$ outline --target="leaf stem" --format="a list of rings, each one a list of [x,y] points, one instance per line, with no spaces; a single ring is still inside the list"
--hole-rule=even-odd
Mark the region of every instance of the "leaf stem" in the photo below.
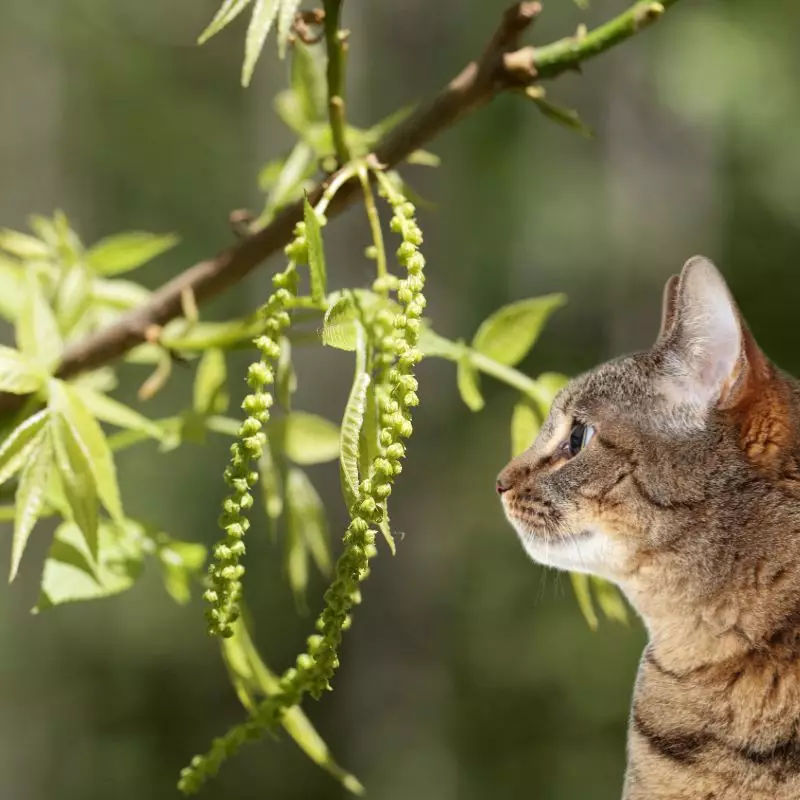
[[[327,70],[328,106],[329,119],[336,157],[340,166],[351,160],[346,141],[345,95],[345,59],[347,48],[345,36],[339,27],[342,0],[324,0],[325,18],[325,38],[328,57]]]
[[[537,383],[533,380],[514,368],[501,363],[471,348],[464,347],[471,362],[477,369],[497,379],[518,390],[525,395],[544,405],[549,405],[550,399],[546,397]]]
[[[380,219],[366,166],[363,164],[359,164],[357,173],[363,189],[365,207],[375,248],[376,268],[378,279],[383,281],[388,275],[386,250],[383,235]],[[389,286],[382,288],[382,293],[387,295]]]

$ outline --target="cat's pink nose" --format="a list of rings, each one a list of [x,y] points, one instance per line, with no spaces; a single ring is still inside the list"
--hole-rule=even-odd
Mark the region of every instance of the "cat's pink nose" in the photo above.
[[[499,496],[506,492],[511,488],[511,483],[501,475],[496,482],[496,490]]]

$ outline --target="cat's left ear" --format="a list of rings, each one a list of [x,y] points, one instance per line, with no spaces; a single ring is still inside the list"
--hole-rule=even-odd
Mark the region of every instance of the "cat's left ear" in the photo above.
[[[668,396],[678,403],[702,407],[733,408],[756,383],[769,378],[769,363],[753,339],[720,272],[710,260],[697,255],[686,263],[676,284],[672,283],[665,298],[671,307],[663,315],[670,320],[663,328],[655,349],[663,356],[665,376],[664,388]]]

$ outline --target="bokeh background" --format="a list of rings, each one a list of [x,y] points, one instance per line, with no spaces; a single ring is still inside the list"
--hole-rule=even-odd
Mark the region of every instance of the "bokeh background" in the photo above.
[[[550,86],[550,97],[580,109],[597,136],[587,141],[551,124],[519,97],[502,97],[431,144],[444,161],[437,171],[407,170],[417,188],[439,207],[422,212],[429,266],[429,312],[443,334],[469,337],[486,314],[505,302],[558,290],[570,295],[523,366],[532,375],[549,369],[574,374],[611,355],[648,346],[658,326],[661,285],[698,251],[718,260],[761,344],[783,368],[800,372],[796,326],[800,235],[800,52],[796,46],[800,7],[794,0],[682,0],[652,30]],[[342,763],[359,775],[375,800],[472,800],[516,798],[616,800],[621,790],[627,709],[644,633],[639,622],[590,631],[579,614],[568,580],[528,563],[493,494],[493,477],[508,458],[512,391],[484,380],[488,408],[474,415],[459,401],[452,364],[432,360],[421,367],[422,397],[408,464],[393,498],[393,522],[406,533],[396,558],[379,557],[344,648],[335,691],[308,711]],[[140,275],[152,287],[232,241],[226,215],[233,208],[259,206],[258,167],[292,143],[270,106],[287,73],[270,45],[249,91],[238,88],[245,25],[237,24],[201,49],[193,41],[219,4],[216,0],[129,3],[122,0],[2,0],[0,10],[0,225],[23,228],[27,213],[64,209],[87,243],[118,230],[177,231],[183,244]],[[181,609],[168,598],[154,573],[124,596],[30,615],[49,532],[38,528],[19,583],[0,590],[0,797],[4,800],[174,799],[178,768],[241,714],[214,644],[205,635],[200,601]],[[347,1],[345,21],[352,30],[349,85],[351,117],[364,126],[435,90],[481,48],[507,0]],[[182,539],[213,541],[226,443],[212,442],[163,456],[146,445],[120,458],[124,501],[131,511]],[[205,792],[209,800],[336,798],[344,793],[289,741],[249,746]],[[281,573],[280,554],[256,525],[250,536],[247,590],[261,648],[277,670],[287,665],[309,631],[310,619],[298,619]],[[343,352],[302,352],[298,406],[338,419],[352,369]],[[329,271],[335,286],[368,280],[363,212],[356,207],[329,228]],[[541,43],[623,10],[623,0],[593,0],[587,13],[566,0],[550,0],[534,34]],[[267,293],[272,262],[205,310],[210,319],[248,311]],[[156,416],[187,404],[191,374],[186,370],[144,410]],[[334,533],[344,522],[335,466],[312,472],[329,505]],[[146,373],[126,367],[121,397],[130,399]],[[1,529],[0,574],[6,571],[11,531]],[[322,585],[316,582],[311,607],[318,606]]]

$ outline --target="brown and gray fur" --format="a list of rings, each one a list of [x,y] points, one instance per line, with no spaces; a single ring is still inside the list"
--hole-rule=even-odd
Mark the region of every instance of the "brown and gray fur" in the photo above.
[[[497,479],[504,509],[532,558],[558,568],[595,573],[618,584],[644,619],[650,636],[638,673],[630,719],[628,761],[623,800],[796,800],[800,797],[800,383],[779,371],[758,348],[716,267],[697,256],[666,284],[661,331],[651,351],[613,360],[576,379],[558,395],[534,445],[506,467]],[[595,436],[573,457],[564,445],[575,422],[593,426]]]

